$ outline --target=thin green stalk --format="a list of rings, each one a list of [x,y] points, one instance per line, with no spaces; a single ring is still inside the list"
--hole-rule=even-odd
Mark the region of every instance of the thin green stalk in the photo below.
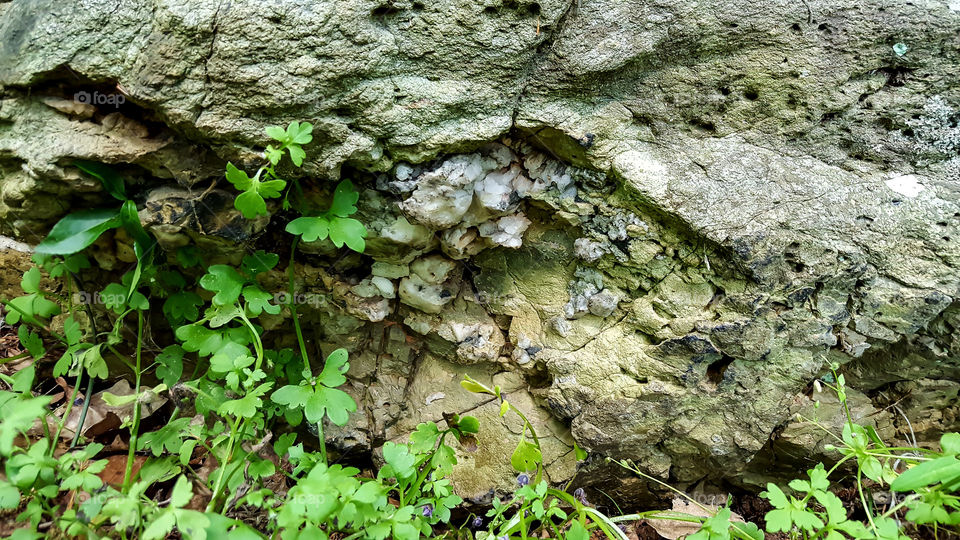
[[[84,400],[75,434],[70,446],[70,448],[74,448],[78,444],[80,436],[82,432],[91,399],[91,394],[93,390],[93,383],[94,379],[91,377],[88,381],[84,397]]]
[[[228,443],[227,452],[224,462],[220,467],[219,474],[210,500],[206,508],[206,512],[213,512],[215,508],[215,504],[221,490],[227,465],[229,464],[233,451],[233,445],[234,445],[240,420],[236,418],[236,421],[230,425],[230,435]]]
[[[29,351],[25,351],[15,356],[0,359],[0,365],[16,360],[18,360],[30,356]]]
[[[868,518],[871,528],[876,535],[877,529],[873,517],[873,513],[867,504],[867,500],[863,491],[862,480],[862,471],[858,466],[857,477],[857,482],[858,492],[865,512]]]
[[[66,408],[58,425],[56,433],[55,441],[59,439],[61,433],[67,418],[68,418],[73,406],[73,404],[79,393],[79,388],[82,381],[83,370],[81,370],[77,377],[72,395],[68,397],[68,402]],[[77,428],[78,433],[81,429],[82,425]],[[85,394],[84,401],[86,401],[87,397]],[[52,456],[52,449],[50,454]]]
[[[93,387],[94,378],[90,377],[88,381],[84,396],[84,400],[74,437],[69,448],[74,448],[78,444],[89,409]],[[95,317],[89,302],[84,306],[88,317],[95,341],[98,334]],[[81,285],[79,278],[76,274],[71,274],[79,289]],[[76,386],[80,386],[80,374],[77,378]],[[64,419],[68,416],[64,415]]]
[[[291,251],[288,270],[289,306],[298,343],[302,360],[304,364],[305,372],[312,373],[312,368],[310,364],[303,335],[298,316],[295,298],[295,258],[296,250],[300,237],[295,236],[291,246]],[[327,465],[327,455],[325,443],[325,437],[322,419],[317,422],[317,428],[320,454],[322,463]]]
[[[914,493],[909,496],[905,497],[903,501],[894,506],[879,516],[885,518],[889,517],[898,511],[909,503],[920,497]]]
[[[234,445],[239,438],[237,433],[245,433],[248,419],[244,418],[238,418],[229,426],[231,431],[226,454],[224,461],[220,467],[218,478],[210,501],[207,507],[207,513],[215,510],[216,506],[216,502],[226,480],[224,477],[226,470],[232,459],[234,452]],[[246,317],[243,307],[239,311],[239,316],[247,327],[253,340],[254,346],[257,356],[255,363],[255,369],[260,369],[264,358],[264,350],[262,342],[259,335],[251,321]]]
[[[143,330],[144,320],[142,311],[137,310],[138,327],[137,328],[137,341],[135,353],[135,365],[136,369],[134,394],[136,398],[134,402],[134,415],[129,446],[122,491],[124,494],[128,492],[130,485],[135,454],[136,447],[138,442],[139,428],[141,412],[140,396],[141,376],[141,357],[143,337]]]

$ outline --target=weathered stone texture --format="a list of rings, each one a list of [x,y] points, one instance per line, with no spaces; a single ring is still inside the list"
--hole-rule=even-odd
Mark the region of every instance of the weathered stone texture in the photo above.
[[[446,411],[474,411],[482,419],[481,450],[460,468],[457,482],[468,498],[510,485],[505,465],[518,425],[502,424],[491,407],[457,388],[462,374],[501,382],[539,421],[556,481],[569,477],[572,441],[595,454],[633,459],[650,473],[683,484],[704,478],[760,483],[775,450],[788,456],[821,443],[817,434],[791,422],[794,413],[812,405],[807,386],[834,361],[845,365],[858,413],[890,437],[908,437],[907,417],[921,440],[958,425],[960,254],[960,82],[960,12],[947,1],[865,0],[543,0],[133,1],[32,2],[0,3],[0,212],[3,233],[34,242],[64,212],[106,200],[96,184],[70,165],[76,157],[115,164],[131,182],[146,222],[167,248],[198,242],[220,257],[271,240],[277,220],[240,223],[221,173],[226,160],[250,164],[258,160],[265,126],[299,120],[316,124],[303,173],[321,196],[328,188],[323,181],[348,173],[362,186],[361,215],[371,231],[367,255],[338,258],[330,244],[302,245],[301,287],[313,298],[319,340],[353,348],[353,392],[365,404],[355,423],[333,434],[341,448],[374,446]],[[618,473],[593,460],[580,480],[605,482]]]

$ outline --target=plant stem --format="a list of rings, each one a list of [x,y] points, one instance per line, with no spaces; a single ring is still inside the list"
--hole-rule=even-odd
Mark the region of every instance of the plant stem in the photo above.
[[[295,258],[296,248],[300,240],[300,236],[295,236],[291,246],[291,252],[288,267],[289,306],[304,368],[305,372],[312,373],[312,368],[310,364],[297,311],[295,297]],[[327,456],[323,423],[322,418],[317,424],[317,430],[321,460],[322,464],[327,464]]]
[[[862,470],[858,466],[857,477],[857,482],[858,492],[865,512],[871,527],[876,535],[877,529],[873,517],[873,513],[870,509],[863,491],[862,480]]]
[[[240,422],[238,417],[230,426],[230,435],[227,449],[227,453],[223,463],[219,469],[219,474],[210,500],[205,512],[214,512],[216,502],[219,496],[227,466],[233,453],[233,447],[237,433],[237,429]]]
[[[138,327],[137,328],[137,341],[135,355],[135,368],[136,366],[134,395],[136,396],[134,403],[134,415],[133,422],[124,477],[122,492],[125,493],[129,490],[136,448],[138,441],[138,435],[141,412],[140,394],[141,376],[141,354],[142,350],[144,317],[142,311],[137,310]]]
[[[72,395],[68,398],[69,400],[60,422],[59,422],[54,441],[59,440],[60,433],[61,433],[65,423],[72,409],[73,404],[79,392],[79,387],[82,381],[83,369],[78,373],[77,377]],[[78,426],[75,434],[81,431],[82,425]],[[89,397],[85,395],[84,398],[84,402]],[[53,455],[52,450],[50,455]]]
[[[90,404],[93,387],[94,377],[91,376],[88,381],[83,404],[74,437],[69,448],[74,448],[77,444],[81,435]],[[94,336],[95,341],[98,333],[96,322],[90,303],[84,305]],[[81,287],[81,283],[77,274],[71,274],[79,290]],[[76,386],[80,386],[80,377],[78,374]]]

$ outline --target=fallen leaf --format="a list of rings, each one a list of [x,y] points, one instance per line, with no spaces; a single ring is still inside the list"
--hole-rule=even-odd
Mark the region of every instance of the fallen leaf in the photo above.
[[[120,380],[108,389],[96,393],[92,396],[82,431],[85,436],[90,437],[99,435],[119,428],[132,419],[134,408],[134,401],[117,406],[112,406],[104,400],[104,394],[108,393],[117,396],[132,396],[134,390],[126,380]],[[149,417],[166,403],[167,399],[152,392],[152,387],[141,387],[141,419]],[[72,406],[61,433],[61,438],[72,438],[78,426],[82,412],[82,404]],[[61,418],[66,408],[66,404],[57,409],[55,414]]]
[[[700,529],[700,524],[663,519],[650,519],[646,522],[654,528],[659,535],[668,540],[676,540],[694,533]],[[678,497],[672,500],[672,511],[705,518],[713,516],[719,508],[717,505],[705,504],[701,505],[708,510]],[[744,522],[743,517],[733,512],[730,517],[731,522]]]
[[[108,462],[106,466],[98,475],[104,483],[116,487],[122,485],[125,473],[127,461],[127,455],[123,454],[116,454],[108,457]],[[135,477],[146,460],[147,456],[141,456],[135,455],[131,473],[131,477]]]

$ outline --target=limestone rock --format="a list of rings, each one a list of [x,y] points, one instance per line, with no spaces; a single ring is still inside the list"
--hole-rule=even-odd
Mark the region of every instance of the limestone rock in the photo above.
[[[338,255],[331,244],[301,245],[296,266],[303,290],[319,301],[303,311],[317,322],[318,339],[357,351],[351,388],[366,412],[332,435],[342,447],[356,449],[409,432],[418,421],[477,406],[455,386],[461,374],[512,377],[516,402],[528,408],[557,456],[573,441],[596,455],[632,458],[649,473],[683,483],[711,479],[744,483],[765,467],[765,448],[795,450],[810,441],[788,425],[793,413],[809,405],[803,392],[831,361],[840,363],[864,411],[877,409],[877,423],[902,440],[910,431],[886,405],[896,402],[922,439],[960,424],[952,405],[960,372],[960,151],[956,129],[960,98],[956,38],[960,17],[946,1],[842,0],[755,3],[730,0],[344,1],[320,3],[230,1],[200,5],[182,0],[66,3],[38,0],[0,4],[0,233],[34,243],[67,211],[114,203],[71,163],[80,157],[112,164],[122,173],[144,221],[166,249],[191,243],[229,261],[282,225],[280,214],[255,222],[234,219],[223,163],[255,164],[262,152],[264,127],[304,119],[316,125],[300,181],[311,188],[346,175],[363,188],[358,215],[370,229],[365,255]],[[464,462],[455,481],[477,499],[512,485],[499,439],[515,428],[482,408],[482,456]],[[650,494],[643,485],[597,462],[588,469],[593,482],[624,481],[608,491],[626,496]],[[123,257],[113,236],[97,247],[99,259],[114,264]],[[910,46],[903,56],[892,52],[896,42]]]

